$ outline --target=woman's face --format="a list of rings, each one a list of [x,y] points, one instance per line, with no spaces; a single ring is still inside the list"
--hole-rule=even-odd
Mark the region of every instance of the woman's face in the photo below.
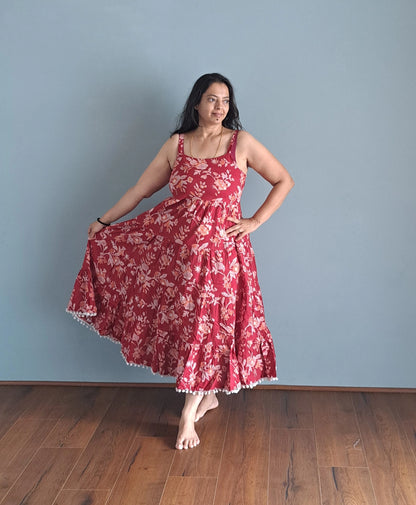
[[[194,108],[198,111],[199,117],[199,125],[202,126],[217,124],[221,125],[228,113],[229,109],[229,91],[227,86],[223,83],[214,83],[210,85],[202,96],[199,104]]]

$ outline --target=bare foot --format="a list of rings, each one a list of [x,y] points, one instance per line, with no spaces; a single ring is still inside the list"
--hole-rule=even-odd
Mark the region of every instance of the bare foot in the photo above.
[[[196,415],[195,418],[195,422],[202,418],[207,411],[215,408],[218,407],[219,403],[215,393],[211,393],[204,396],[203,400],[202,400],[197,409]]]
[[[197,446],[200,442],[199,438],[194,428],[194,423],[190,419],[185,420],[182,414],[182,416],[179,425],[179,429],[176,443],[175,447],[178,449],[184,449],[193,448]]]
[[[202,400],[202,395],[197,395],[187,394],[179,425],[178,435],[175,446],[179,450],[197,447],[196,446],[201,442],[194,428],[194,422],[198,405]]]

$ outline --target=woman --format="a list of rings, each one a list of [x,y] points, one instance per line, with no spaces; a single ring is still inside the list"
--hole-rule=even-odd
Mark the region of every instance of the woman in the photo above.
[[[264,310],[249,236],[278,209],[294,184],[288,172],[268,150],[248,133],[242,130],[231,84],[224,76],[215,73],[202,75],[195,83],[182,114],[179,127],[166,142],[139,179],[114,206],[89,226],[87,251],[67,309],[77,319],[99,333],[121,344],[122,355],[128,364],[150,367],[154,373],[176,377],[176,390],[186,393],[175,448],[186,449],[197,446],[200,442],[193,423],[219,404],[215,392],[237,392],[242,387],[254,387],[261,379],[276,379],[276,365],[273,341],[264,319]],[[273,186],[267,198],[251,218],[241,217],[240,199],[248,167],[252,168]],[[135,218],[109,226],[134,209],[142,199],[149,197],[168,183],[173,195]]]

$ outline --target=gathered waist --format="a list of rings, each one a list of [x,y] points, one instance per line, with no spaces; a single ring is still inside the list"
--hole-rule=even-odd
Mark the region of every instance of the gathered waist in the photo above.
[[[222,207],[225,209],[240,209],[240,203],[238,199],[234,198],[227,199],[221,198],[204,198],[197,196],[189,195],[182,198],[170,197],[167,201],[168,204],[182,204],[188,209],[201,206],[206,207],[210,206],[217,207]]]

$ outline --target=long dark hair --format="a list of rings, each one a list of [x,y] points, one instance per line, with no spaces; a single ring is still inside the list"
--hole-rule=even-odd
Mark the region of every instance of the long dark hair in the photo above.
[[[172,134],[189,132],[197,128],[199,124],[199,116],[198,112],[194,107],[200,103],[203,94],[209,87],[212,83],[222,83],[227,86],[229,93],[229,111],[222,123],[223,126],[234,130],[243,130],[239,117],[239,112],[235,102],[234,91],[229,79],[218,73],[211,73],[203,75],[196,81],[186,102],[183,110],[178,120],[176,129]]]

